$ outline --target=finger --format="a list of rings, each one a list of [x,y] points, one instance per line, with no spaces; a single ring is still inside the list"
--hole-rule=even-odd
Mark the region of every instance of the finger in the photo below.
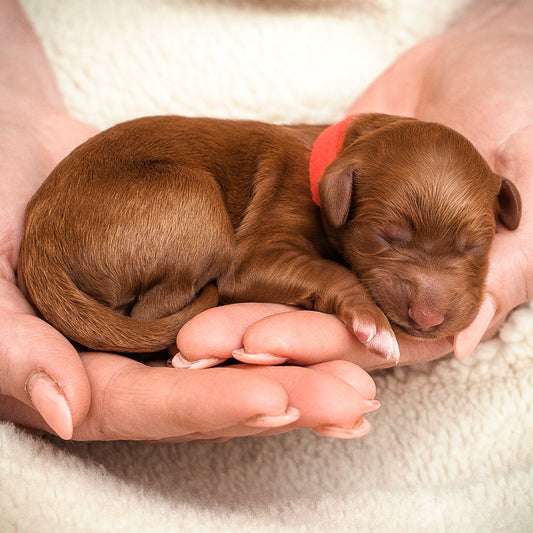
[[[89,385],[85,371],[78,354],[72,345],[52,327],[31,314],[25,314],[32,310],[14,285],[5,281],[0,281],[2,321],[0,325],[0,394],[12,397],[37,411],[52,431],[67,440],[72,437],[73,427],[81,423],[89,408],[90,392]]]
[[[466,328],[455,336],[453,345],[455,357],[459,360],[463,360],[471,354],[482,339],[495,316],[497,307],[494,297],[490,294],[486,294],[478,312],[472,323]]]
[[[233,356],[240,361],[253,364],[274,364],[287,361],[302,365],[309,365],[336,359],[343,359],[356,361],[363,366],[381,366],[385,364],[382,358],[371,353],[365,348],[336,316],[314,311],[297,310],[267,316],[251,324],[246,330],[242,338],[243,349],[232,352]]]
[[[359,367],[345,361],[331,361],[300,370],[293,366],[287,373],[287,367],[276,368],[271,371],[271,376],[289,389],[289,401],[299,404],[301,412],[305,415],[303,419],[293,422],[287,417],[285,425],[267,429],[258,425],[249,425],[243,422],[235,424],[233,419],[229,420],[229,426],[223,427],[219,423],[215,429],[210,429],[204,426],[202,431],[193,430],[176,435],[155,439],[160,443],[181,442],[196,440],[210,440],[220,442],[236,437],[257,435],[266,436],[274,435],[304,427],[314,427],[323,435],[340,438],[354,438],[365,435],[369,429],[368,423],[360,421],[363,415],[379,408],[379,402],[374,399],[376,389],[373,381],[368,374]],[[36,412],[11,397],[0,397],[0,416],[17,411],[17,418],[19,423],[26,426],[48,430],[48,428]],[[76,431],[76,438],[90,440],[102,438],[102,431],[91,429],[92,425],[99,425],[90,419],[97,414],[92,412],[86,424]],[[319,373],[328,374],[335,379],[327,379],[319,388],[326,389],[324,394],[317,396],[309,389],[307,393],[300,390],[303,385],[305,389],[315,386],[318,381],[325,381]],[[168,434],[175,432],[175,421],[167,427]],[[146,435],[146,429],[135,435],[131,433],[129,438],[142,438],[141,433]],[[100,427],[106,427],[110,421],[100,420]],[[336,405],[336,412],[329,410],[328,405]],[[106,432],[106,439],[112,438],[108,428]],[[254,372],[262,372],[261,367],[255,367]],[[144,419],[143,424],[149,424],[152,419]],[[161,405],[157,407],[164,410],[165,406]],[[349,387],[342,386],[341,381]],[[131,409],[137,407],[132,404]]]
[[[177,439],[196,433],[205,435],[238,425],[244,426],[243,435],[255,433],[260,429],[291,423],[298,418],[299,412],[290,404],[287,392],[276,380],[257,374],[251,374],[243,369],[223,367],[192,371],[172,368],[150,367],[124,357],[110,354],[88,353],[82,356],[90,381],[92,393],[91,408],[83,424],[75,430],[74,438],[84,440],[105,440],[128,439],[142,440]]]
[[[370,375],[360,366],[343,360],[333,360],[335,361],[326,362],[313,365],[309,368],[323,372],[342,380],[358,392],[363,399],[370,401],[374,399],[376,395],[376,386],[374,381]]]
[[[287,361],[295,364],[306,365],[339,359],[355,362],[366,370],[392,367],[394,363],[369,352],[336,316],[313,311],[297,310],[283,305],[246,303],[224,306],[209,310],[191,320],[177,335],[180,351],[189,361],[184,367],[192,368],[197,365],[217,363],[231,356],[244,363],[266,365],[279,364]],[[433,341],[421,341],[399,336],[398,341],[401,356],[398,365],[404,365],[435,359],[451,352],[452,346],[447,340]],[[194,366],[189,362],[195,361]]]
[[[294,309],[287,306],[276,304],[243,303],[223,306],[210,309],[198,315],[188,322],[179,332],[177,338],[177,344],[178,354],[173,358],[172,363],[176,368],[204,368],[215,365],[232,356],[233,351],[242,347],[242,341],[244,333],[250,325],[268,315],[283,313]]]
[[[379,402],[373,399],[376,391],[374,382],[366,372],[356,365],[345,361],[330,361],[305,368],[292,366],[270,367],[237,365],[237,367],[253,375],[267,376],[283,386],[287,391],[290,404],[297,408],[300,413],[299,419],[290,424],[268,429],[257,429],[253,434],[264,436],[276,435],[292,430],[305,427],[312,428],[320,434],[336,438],[358,438],[369,432],[371,424],[361,415],[379,409]],[[240,436],[245,432],[251,435],[250,429],[242,425],[218,429],[214,431],[187,435],[187,439],[207,439],[221,441]]]
[[[243,337],[244,349],[234,352],[234,357],[247,363],[268,364],[267,357],[278,358],[298,365],[308,365],[338,359],[354,362],[366,370],[372,370],[395,366],[394,361],[387,361],[367,350],[365,346],[354,337],[348,329],[336,316],[317,312],[300,310],[287,312],[283,314],[268,316],[251,325],[246,331]],[[398,342],[400,355],[399,366],[435,359],[449,353],[452,347],[448,340],[428,341],[415,340],[405,335],[398,334]]]
[[[255,372],[275,378],[289,388],[290,401],[300,412],[300,418],[289,426],[262,431],[261,435],[271,435],[297,428],[311,428],[322,435],[337,438],[358,438],[370,432],[370,424],[363,415],[377,409],[380,403],[374,400],[375,386],[370,376],[359,367],[346,361],[333,361],[305,367],[256,367]]]
[[[265,355],[285,361],[289,360],[294,363],[308,365],[330,360],[351,357],[355,351],[366,353],[364,346],[352,335],[348,329],[338,318],[333,315],[311,311],[300,310],[267,316],[251,324],[246,330],[242,338],[243,350],[234,352],[234,356],[244,362],[265,364]]]

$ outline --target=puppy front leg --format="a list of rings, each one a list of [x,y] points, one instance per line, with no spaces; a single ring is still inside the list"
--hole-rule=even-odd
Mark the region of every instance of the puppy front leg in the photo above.
[[[394,334],[389,322],[384,314],[373,301],[354,275],[346,268],[332,261],[290,250],[271,250],[267,252],[255,252],[247,256],[246,260],[234,265],[218,282],[219,298],[222,303],[254,301],[261,302],[273,302],[299,306],[335,315],[347,325],[370,352],[395,362],[399,361],[399,348]]]

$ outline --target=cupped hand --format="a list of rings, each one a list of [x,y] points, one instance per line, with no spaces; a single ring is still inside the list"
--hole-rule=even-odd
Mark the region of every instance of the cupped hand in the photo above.
[[[522,218],[519,228],[512,232],[499,227],[491,250],[485,294],[479,313],[471,325],[454,337],[454,352],[460,360],[471,353],[481,339],[494,336],[513,307],[530,300],[533,275],[533,218],[531,214],[533,203],[533,154],[530,148],[533,142],[533,96],[530,89],[533,82],[533,35],[530,30],[533,19],[533,5],[525,0],[507,3],[483,1],[476,2],[462,19],[444,35],[419,45],[405,54],[372,85],[353,105],[351,112],[375,110],[393,114],[402,114],[445,124],[465,135],[478,149],[496,172],[514,182],[522,197]]]
[[[378,112],[415,117],[419,119],[444,123],[466,136],[480,151],[495,171],[513,181],[522,196],[523,214],[519,228],[512,232],[499,227],[491,250],[485,298],[473,323],[453,339],[436,341],[420,341],[399,336],[400,365],[436,359],[454,350],[456,357],[463,359],[471,353],[481,339],[494,335],[512,309],[531,298],[533,270],[533,94],[530,89],[533,84],[533,35],[530,30],[533,23],[533,5],[525,0],[512,3],[498,3],[481,0],[442,36],[420,44],[404,54],[356,100],[348,113]],[[367,352],[336,317],[319,313],[257,304],[258,320],[250,323],[243,336],[243,345],[234,350],[234,357],[243,362],[261,364],[299,363],[303,365],[338,359],[356,362],[366,369],[384,368],[392,364]],[[207,366],[216,361],[217,347],[224,342],[224,330],[245,320],[245,307],[229,306],[209,311],[193,319],[178,336],[181,359],[175,358],[175,364],[184,366],[200,359]]]
[[[87,440],[134,439],[166,441],[202,438],[222,438],[284,431],[296,427],[312,427],[321,434],[342,438],[359,437],[369,430],[369,424],[361,415],[376,408],[374,383],[358,366],[345,362],[331,362],[307,367],[260,368],[247,365],[195,371],[168,368],[164,365],[149,366],[118,355],[98,353],[79,353],[60,333],[36,316],[16,285],[17,256],[23,232],[25,205],[50,171],[68,152],[95,133],[93,128],[70,117],[64,106],[52,73],[36,36],[16,0],[4,0],[0,7],[0,181],[0,418],[38,430],[53,432],[62,437]],[[232,344],[242,345],[242,330],[232,329],[225,340]]]
[[[15,107],[0,109],[0,211],[1,215],[0,234],[0,393],[15,399],[37,410],[57,433],[67,439],[71,436],[73,426],[79,424],[87,413],[90,398],[89,385],[83,366],[76,351],[67,340],[50,326],[36,317],[32,308],[23,297],[16,285],[16,269],[18,250],[22,234],[25,205],[40,182],[52,168],[55,159],[65,154],[68,149],[88,136],[93,130],[65,117],[55,109],[39,110],[32,114],[32,120],[24,122],[26,113]],[[53,152],[47,149],[45,138],[52,135],[55,142]],[[1,417],[12,419],[2,400],[0,407]],[[41,124],[39,116],[44,118]]]
[[[16,119],[5,110],[0,117],[3,127],[0,135],[10,143],[10,150],[1,157],[2,196],[0,200],[3,223],[0,229],[1,254],[0,307],[0,417],[38,430],[51,431],[64,438],[87,440],[127,439],[172,441],[205,438],[221,439],[263,433],[275,433],[298,427],[311,427],[322,434],[340,438],[353,438],[365,434],[371,428],[361,414],[376,408],[374,383],[360,367],[346,362],[330,362],[307,367],[258,368],[246,365],[194,371],[146,365],[118,355],[99,353],[79,353],[60,333],[37,317],[16,286],[16,257],[22,234],[24,207],[32,193],[63,153],[45,149],[49,137],[55,142],[61,134],[63,146],[76,145],[95,131],[59,112],[47,110],[46,120],[34,122],[25,128],[18,125],[10,131],[9,124]],[[234,328],[226,333],[226,346],[241,346],[243,332]]]
[[[257,367],[238,365],[200,370],[182,370],[158,366],[149,366],[119,355],[96,353],[85,353],[80,355],[87,372],[91,390],[91,404],[87,416],[74,430],[72,439],[85,441],[96,440],[144,440],[164,442],[177,442],[201,439],[225,440],[229,438],[262,434],[271,435],[302,427],[311,427],[319,434],[336,438],[355,438],[365,435],[370,429],[370,423],[361,415],[379,408],[379,402],[373,399],[375,392],[373,381],[362,369],[348,362],[338,361],[309,366]],[[48,432],[52,430],[34,410],[11,397],[4,397],[2,401],[0,412],[8,410],[10,419],[25,426]]]
[[[58,332],[36,317],[30,305],[25,301],[16,285],[17,256],[23,229],[25,204],[56,163],[74,147],[95,132],[92,128],[67,116],[52,74],[37,39],[22,10],[15,0],[6,0],[0,4],[0,137],[0,417],[14,421],[19,421],[17,404],[37,413],[62,437],[70,438],[74,427],[84,419],[90,404],[90,392],[88,379],[82,363],[75,349]]]
[[[0,135],[10,143],[10,150],[3,154],[0,171],[3,195],[0,200],[3,223],[0,229],[1,254],[0,307],[0,417],[35,429],[53,432],[64,438],[87,440],[131,439],[140,440],[177,441],[195,439],[224,439],[261,433],[271,434],[299,427],[311,427],[321,434],[341,438],[352,438],[364,435],[371,427],[361,415],[379,406],[373,399],[376,390],[371,379],[361,368],[346,362],[330,362],[302,368],[289,366],[273,368],[243,365],[205,370],[182,370],[159,365],[149,366],[121,356],[102,353],[78,353],[60,333],[37,317],[16,286],[16,259],[22,233],[24,207],[35,188],[69,147],[73,147],[95,131],[62,113],[48,109],[45,117],[22,129],[19,112],[15,117],[4,111],[0,118],[3,127]],[[226,332],[225,346],[241,346],[243,330],[232,328]],[[56,151],[45,149],[50,138]],[[16,117],[19,125],[10,130],[9,125]],[[231,356],[231,348],[223,357]]]

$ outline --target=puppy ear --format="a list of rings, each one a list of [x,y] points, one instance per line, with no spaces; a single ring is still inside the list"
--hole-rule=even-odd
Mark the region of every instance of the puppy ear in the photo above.
[[[321,208],[323,214],[330,225],[336,229],[345,223],[349,214],[351,204],[355,169],[353,164],[347,164],[337,159],[327,167],[318,183]]]
[[[515,230],[518,226],[521,218],[522,208],[522,204],[520,195],[514,184],[509,180],[503,177],[502,176],[500,190],[497,197],[499,210],[498,215],[501,222],[508,230]]]
[[[320,201],[322,212],[328,222],[333,228],[337,228],[344,224],[348,218],[354,192],[353,188],[359,165],[358,154],[361,149],[360,142],[366,137],[371,135],[378,130],[402,121],[416,122],[416,119],[379,113],[363,113],[353,117],[348,126],[341,153],[325,170],[322,177],[318,182]]]

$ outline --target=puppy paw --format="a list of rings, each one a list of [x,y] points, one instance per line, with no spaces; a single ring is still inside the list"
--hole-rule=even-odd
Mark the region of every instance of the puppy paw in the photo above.
[[[396,364],[399,362],[400,354],[398,343],[395,335],[386,318],[382,317],[370,312],[358,312],[356,317],[351,322],[351,327],[356,338],[365,345],[368,350],[372,353]]]

